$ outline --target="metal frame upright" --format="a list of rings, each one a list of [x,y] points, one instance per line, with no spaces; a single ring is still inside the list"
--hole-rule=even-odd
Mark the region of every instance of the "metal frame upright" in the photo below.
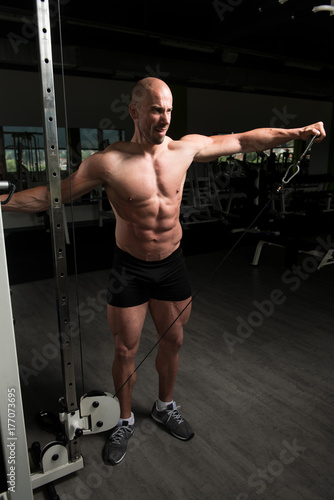
[[[67,273],[65,230],[64,214],[62,208],[61,181],[58,141],[56,108],[52,50],[49,5],[48,0],[36,0],[36,8],[38,23],[38,29],[40,60],[40,70],[42,90],[42,96],[44,115],[44,139],[48,189],[50,193],[50,216],[53,246],[53,251],[57,301],[59,337],[61,348],[62,367],[65,393],[66,411],[73,413],[78,411],[75,376],[71,338],[69,330],[70,322]],[[78,440],[73,439],[70,443],[70,459],[74,460],[80,457]]]

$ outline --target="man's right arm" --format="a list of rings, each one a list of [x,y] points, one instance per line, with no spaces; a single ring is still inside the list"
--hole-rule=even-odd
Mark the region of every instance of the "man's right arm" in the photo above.
[[[9,203],[5,205],[0,204],[2,211],[15,212],[22,212],[35,213],[47,210],[50,204],[50,194],[48,191],[46,186],[37,186],[39,187],[32,188],[14,193]],[[0,197],[1,203],[7,199],[7,195],[1,195]]]
[[[103,169],[103,163],[100,168],[100,157],[93,155],[82,162],[78,170],[69,177],[65,179],[61,182],[62,202],[66,203],[87,193],[99,185],[103,183],[102,175]],[[51,202],[50,197],[50,193],[45,185],[36,187],[14,193],[10,201],[5,205],[1,205],[2,211],[15,212],[19,212],[36,213],[48,210]],[[1,203],[7,199],[7,194],[0,196]]]

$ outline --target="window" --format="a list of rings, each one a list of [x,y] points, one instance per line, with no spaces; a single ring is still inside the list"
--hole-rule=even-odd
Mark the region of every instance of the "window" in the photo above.
[[[46,185],[46,164],[44,148],[44,138],[43,127],[2,126],[4,150],[3,155],[6,165],[5,164],[6,177],[16,184],[17,190],[29,188],[38,185]],[[75,164],[72,163],[71,172],[80,164],[80,162],[93,153],[106,147],[110,144],[120,140],[124,140],[125,134],[123,130],[103,130],[91,128],[82,128],[80,129],[74,129],[75,133],[71,135],[69,140],[78,144],[70,144],[71,148],[76,152]],[[68,154],[67,150],[66,129],[61,127],[57,129],[58,137],[58,142],[60,167],[64,178],[67,174]]]
[[[124,141],[125,135],[124,130],[112,130],[110,129],[102,130],[90,128],[80,128],[81,154],[83,160],[95,152],[99,150],[103,150],[109,145],[115,142],[120,141]]]

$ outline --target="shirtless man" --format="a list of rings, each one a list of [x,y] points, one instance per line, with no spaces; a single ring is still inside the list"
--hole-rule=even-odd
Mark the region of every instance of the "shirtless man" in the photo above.
[[[166,83],[158,79],[150,77],[139,81],[133,90],[131,103],[129,109],[135,128],[131,142],[118,142],[84,160],[77,171],[71,175],[72,197],[77,198],[103,184],[116,218],[116,245],[113,267],[121,272],[125,272],[129,282],[119,294],[110,290],[108,301],[108,319],[115,345],[115,356],[112,369],[115,388],[121,409],[121,419],[104,447],[104,460],[114,466],[123,459],[126,453],[127,443],[134,430],[134,416],[131,410],[132,393],[136,377],[135,373],[124,383],[135,370],[134,360],[139,344],[142,329],[147,312],[151,313],[159,337],[164,336],[158,346],[156,365],[159,378],[159,392],[151,413],[154,419],[167,427],[175,437],[185,440],[190,439],[194,434],[188,422],[181,416],[173,399],[173,393],[178,367],[179,351],[182,344],[183,330],[190,316],[191,293],[180,245],[182,230],[178,219],[183,187],[188,169],[192,162],[209,162],[223,155],[265,150],[295,139],[307,140],[316,134],[320,142],[326,135],[322,121],[302,128],[288,129],[265,128],[229,135],[208,137],[199,135],[188,135],[179,140],[173,140],[166,135],[171,121],[172,105],[172,94]],[[43,211],[49,208],[48,193],[46,187],[38,187],[15,194],[4,210],[34,212]],[[63,203],[70,201],[70,185],[68,178],[62,182]]]

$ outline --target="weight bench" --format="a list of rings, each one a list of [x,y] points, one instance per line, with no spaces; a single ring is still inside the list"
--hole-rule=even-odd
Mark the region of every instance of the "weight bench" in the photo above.
[[[312,255],[319,258],[320,262],[318,266],[318,270],[327,265],[334,264],[334,248],[327,250],[320,251],[316,249],[317,245],[313,246],[308,242],[304,242],[304,248],[298,248],[296,252]],[[287,249],[287,242],[282,238],[276,238],[277,241],[273,241],[269,239],[265,240],[264,239],[260,239],[256,247],[251,265],[258,266],[262,250],[264,245],[281,247]]]

